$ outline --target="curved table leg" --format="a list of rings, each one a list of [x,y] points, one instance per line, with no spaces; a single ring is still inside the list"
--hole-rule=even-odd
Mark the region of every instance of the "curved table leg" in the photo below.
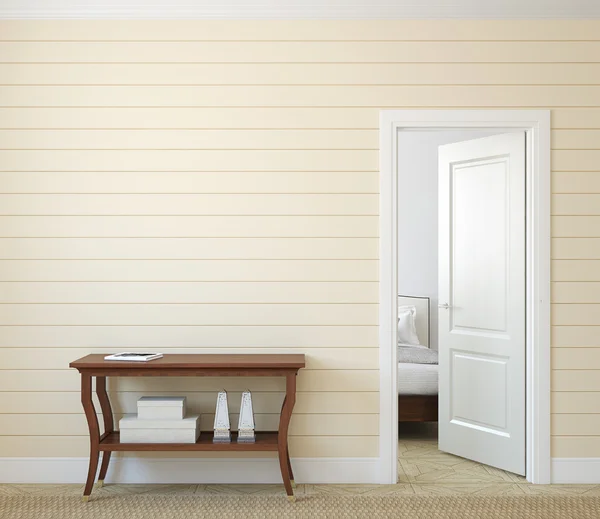
[[[286,376],[286,395],[283,403],[280,417],[278,441],[278,450],[279,460],[284,486],[289,500],[293,502],[295,498],[292,485],[292,481],[293,477],[289,460],[288,443],[288,429],[295,401],[296,385],[296,373],[291,373]]]
[[[287,453],[287,463],[288,471],[290,475],[291,484],[292,488],[296,488],[296,485],[295,480],[292,469],[289,454],[289,448],[288,446]]]
[[[106,434],[114,431],[114,425],[112,409],[106,388],[106,377],[96,377],[96,390],[103,416],[104,428],[104,433]],[[102,461],[98,479],[98,486],[102,487],[106,476],[110,461],[111,455],[111,451],[104,451],[102,457]]]
[[[87,501],[91,493],[98,465],[99,457],[99,440],[100,436],[98,420],[92,399],[92,379],[91,375],[82,373],[81,399],[87,420],[89,429],[90,439],[90,455],[88,475],[84,491],[83,500]]]

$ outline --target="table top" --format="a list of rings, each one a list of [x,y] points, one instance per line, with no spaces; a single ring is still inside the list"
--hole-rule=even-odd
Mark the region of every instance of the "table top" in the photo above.
[[[107,361],[103,358],[111,353],[91,354],[69,363],[69,367],[79,369],[96,369],[101,368],[131,370],[192,369],[299,369],[305,367],[305,354],[166,354],[161,358],[145,362],[127,361]]]

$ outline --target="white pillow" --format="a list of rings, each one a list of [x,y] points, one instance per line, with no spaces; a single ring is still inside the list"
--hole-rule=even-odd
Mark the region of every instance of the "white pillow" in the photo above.
[[[421,345],[417,334],[415,321],[416,319],[416,306],[398,306],[398,344]]]

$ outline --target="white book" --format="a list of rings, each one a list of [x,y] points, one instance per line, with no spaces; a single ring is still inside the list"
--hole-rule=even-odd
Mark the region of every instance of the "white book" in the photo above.
[[[189,416],[183,419],[171,420],[141,420],[135,415],[126,415],[119,421],[120,437],[121,443],[195,443],[200,435],[199,415]]]
[[[125,352],[104,356],[104,360],[119,361],[125,361],[144,362],[156,359],[163,357],[163,353],[147,353]]]
[[[182,419],[140,419],[136,414],[126,414],[119,421],[119,427],[122,432],[125,429],[199,429],[199,421],[200,415],[190,415]]]
[[[186,397],[162,396],[145,396],[138,399],[137,403],[138,415],[138,419],[148,420],[161,419],[176,419],[180,420],[186,417]]]
[[[200,429],[123,429],[120,434],[120,443],[188,443],[195,444],[200,434]]]

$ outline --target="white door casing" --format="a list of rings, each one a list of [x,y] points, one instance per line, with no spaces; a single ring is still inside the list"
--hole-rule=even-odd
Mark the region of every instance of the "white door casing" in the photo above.
[[[526,476],[528,481],[540,484],[551,483],[550,428],[550,163],[550,139],[551,119],[549,110],[454,110],[407,109],[409,110],[380,110],[380,164],[379,187],[380,198],[379,283],[379,343],[380,359],[379,470],[381,483],[393,483],[397,482],[398,414],[397,380],[397,237],[398,228],[397,189],[405,176],[413,173],[398,155],[398,133],[405,130],[434,131],[464,129],[493,129],[499,132],[524,131],[527,136],[526,224],[527,228],[527,376],[527,429],[527,463]]]
[[[515,132],[439,146],[439,301],[450,306],[439,308],[439,449],[447,452],[519,474],[525,475],[526,457],[525,451],[526,395],[525,380],[526,341],[525,222],[526,132]]]

